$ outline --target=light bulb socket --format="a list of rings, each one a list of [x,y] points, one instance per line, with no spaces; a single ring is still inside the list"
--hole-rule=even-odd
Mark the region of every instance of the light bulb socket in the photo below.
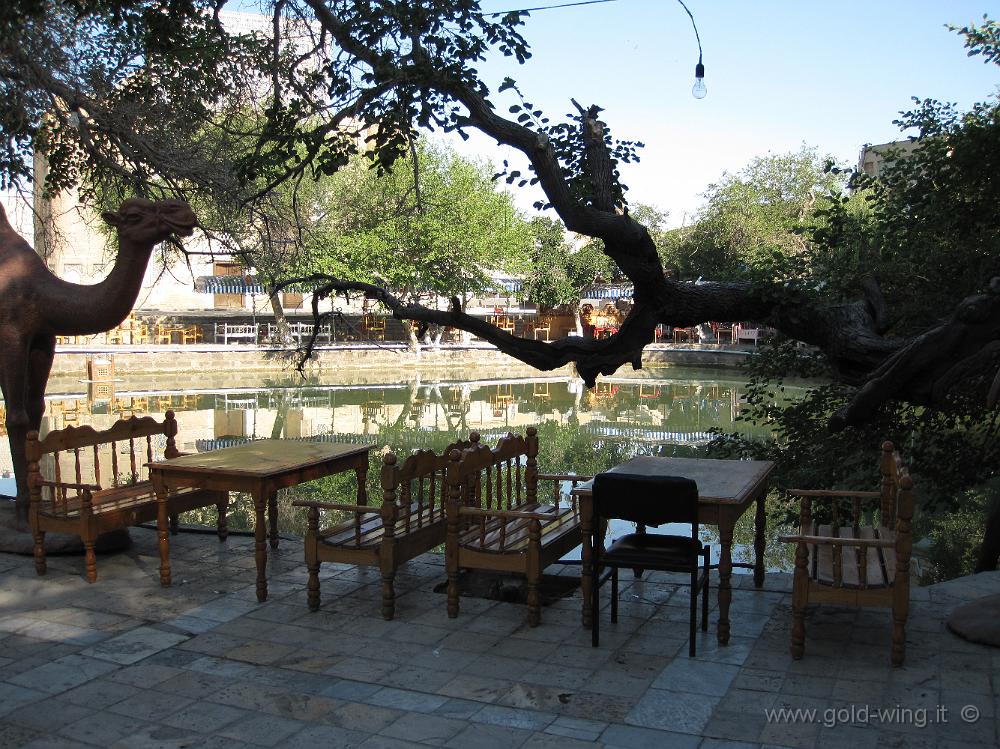
[[[705,75],[705,66],[700,62],[696,64],[695,73],[695,79],[703,79]]]

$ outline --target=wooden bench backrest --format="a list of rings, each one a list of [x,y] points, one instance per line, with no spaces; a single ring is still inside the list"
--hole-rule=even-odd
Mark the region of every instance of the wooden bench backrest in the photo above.
[[[537,428],[528,426],[525,436],[510,434],[502,438],[495,448],[480,445],[461,451],[453,451],[448,469],[448,483],[451,488],[451,496],[466,506],[497,510],[513,510],[537,502],[537,461],[538,447]]]
[[[394,453],[388,453],[384,456],[380,479],[383,492],[383,505],[394,502],[398,507],[406,508],[416,504],[415,515],[422,518],[425,510],[433,514],[436,508],[443,509],[447,494],[446,473],[452,451],[457,450],[462,451],[479,445],[480,434],[473,432],[468,441],[458,441],[448,445],[440,455],[431,450],[417,450],[400,463]]]
[[[28,434],[26,447],[30,487],[35,485],[31,477],[41,477],[41,461],[46,456],[52,456],[52,480],[59,482],[93,484],[104,488],[138,482],[148,478],[145,464],[157,458],[160,451],[159,445],[154,445],[154,437],[165,436],[164,458],[176,457],[179,453],[174,442],[178,429],[173,411],[168,411],[162,423],[151,417],[135,417],[119,420],[106,430],[96,430],[90,426],[68,427],[50,432],[41,440],[36,430]]]

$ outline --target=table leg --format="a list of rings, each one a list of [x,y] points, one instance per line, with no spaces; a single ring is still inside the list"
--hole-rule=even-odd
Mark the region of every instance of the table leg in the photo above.
[[[276,550],[279,544],[278,525],[277,496],[277,492],[273,491],[269,493],[268,500],[269,540],[271,549]]]
[[[718,568],[719,572],[718,600],[719,606],[719,615],[717,635],[719,644],[728,645],[730,632],[729,610],[732,597],[731,585],[732,569],[732,558],[731,551],[734,527],[734,518],[724,513],[720,518],[720,540],[721,548]]]
[[[167,488],[161,481],[154,481],[154,490],[157,497],[157,520],[158,542],[160,558],[160,581],[162,586],[171,586],[171,574],[169,556],[169,543]]]
[[[755,551],[754,584],[756,588],[763,588],[765,572],[764,557],[766,545],[765,535],[766,525],[765,503],[766,497],[766,493],[762,493],[756,500],[755,531]]]
[[[257,601],[262,602],[267,599],[267,583],[266,574],[267,552],[267,530],[265,514],[265,508],[267,504],[267,496],[261,488],[252,493],[255,513],[255,557],[257,574],[256,587]]]
[[[357,483],[357,506],[368,506],[367,481],[367,476],[369,465],[368,454],[361,454],[355,464],[355,468]]]
[[[592,501],[589,497],[580,499],[582,545],[581,550],[581,590],[583,602],[582,609],[582,626],[586,629],[592,628],[591,598],[593,594],[592,583]]]

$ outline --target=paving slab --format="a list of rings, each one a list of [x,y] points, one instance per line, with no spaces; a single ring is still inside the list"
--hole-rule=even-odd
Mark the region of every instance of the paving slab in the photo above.
[[[76,559],[55,560],[44,579],[35,575],[32,558],[0,553],[0,747],[271,747],[444,747],[490,749],[670,748],[745,749],[749,747],[956,748],[998,745],[1000,651],[958,639],[945,626],[951,608],[1000,591],[1000,573],[989,573],[914,590],[904,668],[891,667],[888,613],[812,606],[807,614],[805,658],[790,658],[790,576],[770,573],[759,591],[745,574],[734,577],[731,642],[720,647],[713,631],[698,634],[696,659],[687,658],[686,587],[667,575],[627,585],[620,623],[603,627],[601,648],[594,649],[580,622],[580,591],[544,608],[540,627],[527,626],[525,606],[465,597],[458,618],[447,618],[444,596],[433,591],[444,578],[442,558],[427,554],[400,570],[396,618],[387,622],[380,617],[380,578],[373,570],[324,564],[321,611],[309,612],[301,543],[286,539],[269,564],[270,600],[256,602],[252,545],[244,538],[223,545],[211,536],[179,536],[172,550],[175,585],[164,589],[158,582],[156,533],[137,528],[132,549],[102,560],[100,580],[89,586]]]

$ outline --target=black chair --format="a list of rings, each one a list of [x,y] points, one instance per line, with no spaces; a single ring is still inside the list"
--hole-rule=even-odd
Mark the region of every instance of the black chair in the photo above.
[[[617,622],[618,568],[633,568],[638,578],[645,569],[678,572],[689,572],[691,576],[690,605],[690,657],[696,655],[696,626],[698,593],[702,592],[702,630],[707,631],[710,550],[699,539],[697,483],[692,480],[679,477],[659,477],[610,471],[595,476],[593,487],[593,557],[591,595],[592,615],[592,646],[599,646],[599,612],[600,586],[610,577],[612,581],[611,622]],[[607,519],[622,519],[637,523],[637,532],[617,539],[608,550],[604,550],[605,527]],[[667,522],[691,523],[691,536],[645,534],[645,526],[656,526]],[[602,567],[611,570],[602,579]]]

